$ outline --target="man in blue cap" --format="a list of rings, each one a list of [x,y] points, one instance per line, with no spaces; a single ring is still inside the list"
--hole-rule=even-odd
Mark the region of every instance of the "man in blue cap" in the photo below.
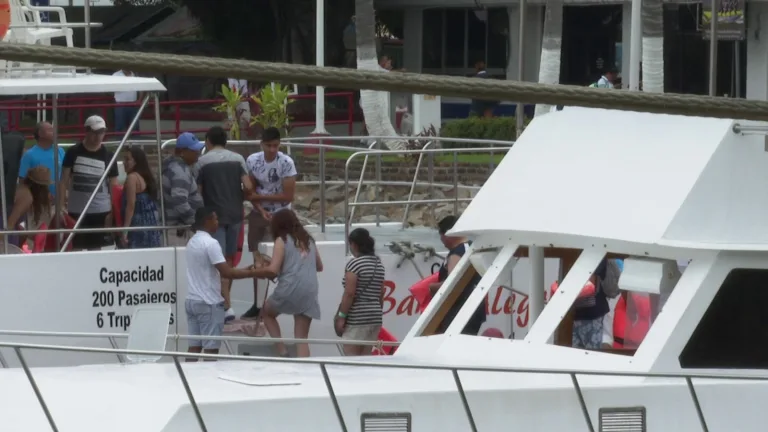
[[[194,134],[186,132],[178,137],[173,155],[165,159],[162,164],[163,190],[166,220],[166,225],[172,226],[176,225],[181,226],[194,224],[195,211],[203,206],[202,196],[199,191],[195,173],[192,168],[197,162],[205,143],[198,140]],[[169,246],[185,246],[189,236],[189,230],[170,231],[169,238]]]

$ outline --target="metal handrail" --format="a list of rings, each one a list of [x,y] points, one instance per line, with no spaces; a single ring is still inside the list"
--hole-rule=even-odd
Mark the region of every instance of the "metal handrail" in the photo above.
[[[363,162],[357,188],[355,193],[354,202],[357,202],[362,189],[362,185],[364,178],[368,162],[368,156],[366,156]],[[368,147],[367,150],[372,150],[378,145],[378,141],[374,140]],[[377,175],[376,180],[376,188],[375,192],[378,196],[378,187],[381,179]],[[354,207],[353,209],[350,218],[354,218]],[[321,183],[321,190],[324,189],[324,185]],[[321,215],[321,219],[325,219],[325,215]],[[324,165],[324,161],[321,160],[321,165]],[[380,169],[376,173],[380,175]],[[345,199],[347,199],[346,194],[345,195]]]
[[[345,198],[344,212],[345,236],[345,251],[349,252],[348,236],[349,236],[351,220],[349,216],[350,214],[350,208],[361,206],[371,206],[390,205],[431,204],[450,202],[454,202],[454,213],[458,213],[459,202],[468,202],[472,200],[471,198],[459,198],[458,189],[458,178],[457,161],[459,153],[488,153],[499,150],[498,148],[488,147],[483,148],[434,149],[427,148],[418,150],[394,150],[376,151],[368,150],[355,152],[347,158],[345,165],[344,184],[345,197],[349,190],[349,169],[352,161],[361,155],[370,156],[418,154],[422,155],[425,154],[431,155],[448,153],[453,154],[453,163],[454,171],[453,175],[455,196],[451,198],[419,200],[391,201],[355,202],[351,203]]]
[[[330,182],[325,179],[325,151],[332,150],[359,152],[371,152],[382,140],[391,139],[401,139],[419,141],[428,141],[421,150],[427,149],[434,144],[444,141],[463,143],[482,144],[503,147],[499,149],[492,148],[488,153],[492,155],[498,150],[505,151],[515,143],[508,141],[426,136],[395,137],[391,136],[350,136],[348,137],[322,137],[323,140],[348,141],[373,140],[366,148],[314,143],[303,143],[294,141],[318,141],[321,137],[288,137],[280,143],[288,147],[319,149],[320,162],[319,173],[320,197],[320,219],[319,224],[321,232],[325,233],[327,219],[325,203],[325,193],[326,187]],[[376,225],[380,226],[380,207],[378,199],[379,187],[383,183],[381,177],[381,156],[388,154],[415,154],[419,150],[404,150],[402,151],[388,151],[376,154],[376,162],[374,198],[375,205]],[[350,222],[354,218],[368,162],[367,155],[363,162],[351,212],[345,215],[345,222]],[[419,173],[423,160],[424,153],[420,153],[413,180],[409,185],[410,189],[408,201],[411,200],[416,187]],[[428,172],[430,196],[434,194],[433,174],[434,154],[429,154],[429,168]],[[255,140],[230,140],[227,145],[232,147],[258,145],[261,141]],[[453,188],[458,191],[458,161],[457,156],[454,152],[453,168],[454,174]],[[410,204],[418,204],[422,202],[411,202],[406,204],[402,227],[406,227]],[[161,151],[175,145],[176,139],[170,139],[163,142],[161,146]],[[431,203],[448,202],[454,202],[454,210],[458,213],[458,205],[459,200],[436,201]],[[476,152],[482,149],[469,149],[464,149],[469,152]],[[489,166],[494,167],[492,159]],[[344,192],[349,192],[347,187]]]
[[[189,340],[221,341],[228,353],[236,355],[229,342],[246,342],[251,344],[262,345],[273,343],[286,343],[290,344],[305,343],[312,345],[334,345],[338,347],[340,354],[345,355],[341,347],[345,345],[352,345],[378,347],[398,347],[401,342],[373,341],[353,340],[313,339],[260,337],[240,336],[210,336],[176,334],[167,335],[167,339],[172,341]],[[0,330],[0,335],[5,336],[28,337],[47,337],[107,339],[113,349],[119,349],[116,339],[128,339],[129,333],[105,333],[83,332],[64,332],[32,331]],[[8,368],[9,365],[0,351],[0,368]],[[118,354],[118,361],[124,364],[124,358]]]
[[[184,230],[192,227],[188,225],[182,226],[152,226],[122,227],[88,228],[47,229],[43,230],[14,230],[10,231],[0,230],[0,237],[11,235],[25,235],[48,234],[90,233],[109,233],[143,231],[153,231],[157,230],[161,231],[178,230]]]
[[[695,373],[670,373],[623,371],[610,371],[591,369],[553,369],[488,366],[455,366],[422,362],[417,363],[397,362],[372,362],[356,360],[345,360],[306,358],[283,358],[252,356],[221,355],[159,351],[147,351],[34,344],[0,342],[0,348],[12,348],[19,358],[22,367],[53,430],[58,430],[40,390],[21,350],[36,350],[101,354],[129,355],[163,357],[172,357],[175,366],[202,431],[207,430],[178,358],[190,358],[206,360],[234,360],[267,363],[300,364],[310,364],[319,366],[342,429],[347,430],[336,396],[327,371],[327,366],[337,366],[448,371],[452,373],[455,382],[470,424],[474,424],[473,417],[458,372],[484,372],[565,375],[570,376],[581,407],[583,417],[589,431],[595,431],[576,375],[648,378],[685,379],[702,425],[706,428],[697,395],[692,383],[691,379],[708,379],[742,381],[768,381],[767,374],[755,375],[748,374],[738,375]]]

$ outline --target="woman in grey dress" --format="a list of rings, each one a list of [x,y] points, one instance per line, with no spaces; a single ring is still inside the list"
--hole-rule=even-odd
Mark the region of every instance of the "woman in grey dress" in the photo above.
[[[262,310],[262,318],[269,335],[274,338],[281,338],[281,330],[276,318],[281,314],[294,315],[294,338],[307,339],[312,319],[320,319],[320,308],[318,300],[318,272],[322,271],[323,265],[314,240],[301,224],[293,211],[289,209],[282,209],[271,216],[271,232],[274,239],[274,247],[271,261],[263,267],[257,269],[257,278],[277,278],[277,285],[270,296],[266,301]],[[309,357],[308,343],[296,344],[297,357]],[[278,354],[285,357],[289,355],[284,344],[276,343]]]

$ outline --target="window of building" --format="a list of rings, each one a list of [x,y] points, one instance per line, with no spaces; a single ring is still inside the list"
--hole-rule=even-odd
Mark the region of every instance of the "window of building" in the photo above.
[[[509,43],[509,20],[506,8],[490,8],[486,9],[466,8],[438,8],[425,10],[423,14],[423,56],[422,63],[423,71],[427,73],[454,75],[469,75],[473,73],[475,63],[479,60],[485,61],[491,75],[504,75],[508,61]]]
[[[679,358],[682,368],[744,369],[768,369],[768,334],[765,330],[768,326],[768,269],[734,269],[727,276],[683,350]]]

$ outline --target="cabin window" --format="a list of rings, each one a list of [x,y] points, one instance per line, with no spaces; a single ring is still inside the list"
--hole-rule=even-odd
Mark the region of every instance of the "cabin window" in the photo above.
[[[768,269],[734,269],[727,276],[683,350],[679,358],[682,368],[747,369],[768,369],[768,326]]]

